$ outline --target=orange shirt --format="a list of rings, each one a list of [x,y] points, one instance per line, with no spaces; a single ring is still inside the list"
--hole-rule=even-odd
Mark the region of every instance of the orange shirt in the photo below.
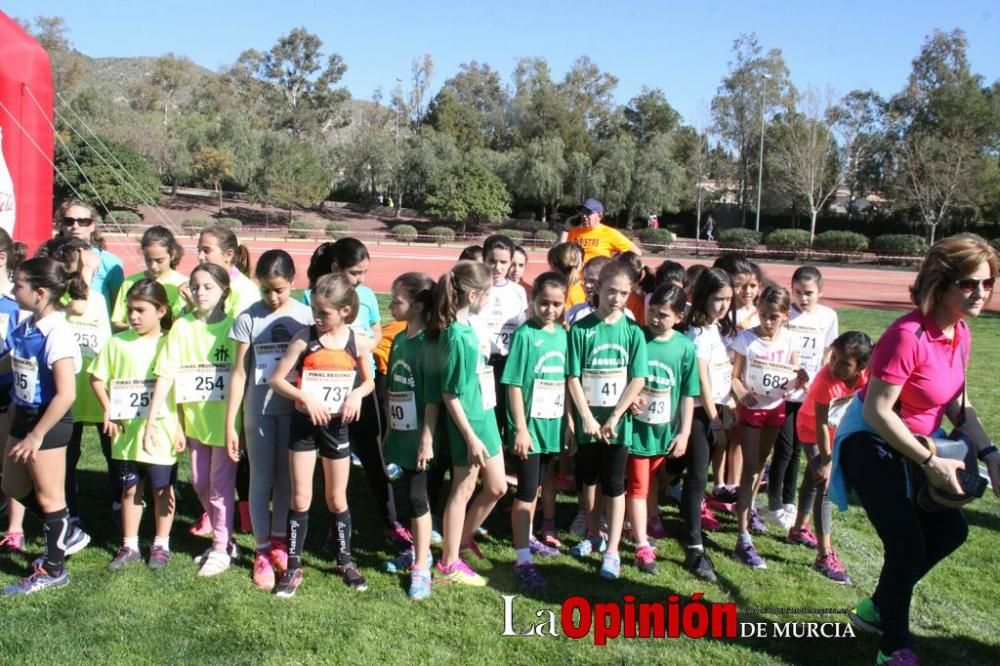
[[[595,228],[580,226],[571,228],[568,233],[567,241],[579,244],[584,250],[584,263],[597,256],[611,257],[615,254],[634,249],[634,243],[618,230],[602,224]]]
[[[796,418],[796,430],[801,443],[808,445],[817,443],[816,424],[816,404],[824,404],[831,408],[831,416],[839,423],[839,413],[834,417],[834,412],[841,412],[848,401],[859,391],[867,385],[869,374],[867,368],[863,371],[859,379],[853,388],[849,387],[841,381],[833,376],[828,366],[824,366],[812,381],[810,388]],[[834,425],[828,425],[831,444],[834,438],[835,429]]]
[[[382,337],[379,343],[373,352],[376,364],[376,371],[384,375],[387,371],[388,359],[392,344],[394,339],[398,333],[405,330],[407,325],[406,322],[394,320],[382,327]]]
[[[565,305],[565,310],[568,312],[570,308],[577,304],[586,302],[586,294],[581,283],[577,282],[569,287],[569,288]]]
[[[640,325],[644,325],[646,312],[644,296],[634,291],[628,296],[625,307],[633,313],[635,321]]]

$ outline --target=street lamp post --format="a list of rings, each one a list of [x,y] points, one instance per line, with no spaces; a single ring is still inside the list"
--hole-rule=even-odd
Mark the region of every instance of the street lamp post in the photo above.
[[[767,81],[772,77],[765,72],[762,76],[764,80],[761,95],[761,127],[759,153],[757,196],[755,231],[760,232],[760,227],[762,183],[763,154],[765,125],[765,101]]]

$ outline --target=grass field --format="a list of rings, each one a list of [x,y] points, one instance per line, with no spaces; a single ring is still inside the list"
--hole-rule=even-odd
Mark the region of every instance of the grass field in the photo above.
[[[484,664],[559,663],[845,664],[872,663],[878,643],[870,637],[804,640],[612,640],[605,648],[563,638],[503,638],[502,594],[520,594],[510,568],[514,558],[509,539],[508,497],[487,524],[493,536],[482,543],[494,567],[483,571],[491,585],[479,590],[435,586],[432,598],[416,605],[405,598],[406,579],[378,571],[389,552],[382,542],[381,527],[361,472],[356,469],[350,491],[357,557],[371,588],[361,595],[350,591],[331,572],[334,563],[321,549],[328,519],[325,511],[317,506],[308,540],[305,583],[294,600],[281,601],[252,588],[249,559],[244,553],[238,566],[215,578],[199,579],[190,557],[206,548],[208,541],[188,536],[187,528],[201,510],[188,482],[187,462],[182,465],[178,520],[172,542],[176,557],[168,569],[156,573],[138,565],[113,575],[104,571],[121,539],[105,516],[108,501],[99,450],[92,429],[87,436],[81,481],[82,510],[95,542],[70,562],[71,586],[26,598],[4,600],[0,609],[0,661],[7,663],[402,663],[450,662]],[[744,609],[781,607],[846,608],[873,589],[881,563],[881,546],[859,507],[835,516],[834,540],[855,585],[838,587],[811,570],[812,552],[770,535],[756,538],[755,543],[770,565],[766,571],[747,571],[728,557],[736,538],[733,518],[723,517],[725,529],[707,542],[721,579],[717,585],[701,584],[681,569],[682,549],[673,537],[659,544],[660,573],[654,577],[640,575],[632,565],[632,549],[623,549],[623,579],[611,584],[597,578],[598,561],[578,562],[565,555],[541,564],[550,588],[543,596],[519,596],[515,608],[515,627],[523,631],[536,621],[535,610],[558,607],[565,597],[579,593],[595,601],[621,600],[624,593],[662,602],[669,593],[687,597],[701,591],[709,601],[735,601],[746,621],[847,621],[843,616],[743,615]],[[1000,503],[991,496],[972,505],[967,514],[971,529],[968,543],[934,571],[917,587],[912,613],[917,653],[929,664],[987,664],[998,662],[1000,587],[992,577],[999,543]],[[1000,365],[1000,318],[984,317],[973,323],[974,349],[970,379],[971,395],[991,432],[1000,432],[998,385],[994,373]],[[877,336],[896,313],[841,310],[841,330],[860,329]],[[0,580],[4,584],[23,574],[28,561],[4,556],[0,558]],[[566,527],[575,512],[571,497],[560,497],[559,520]],[[675,508],[665,508],[665,522],[672,535],[681,528]],[[32,553],[41,552],[38,523],[28,522]],[[141,532],[144,550],[152,533],[147,520]],[[238,537],[245,554],[253,547],[249,536]]]

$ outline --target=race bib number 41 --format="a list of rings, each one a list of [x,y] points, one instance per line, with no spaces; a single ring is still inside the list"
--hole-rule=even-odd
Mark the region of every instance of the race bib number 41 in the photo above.
[[[110,419],[115,420],[127,420],[135,418],[147,418],[156,382],[156,379],[135,380],[112,380],[110,384]]]
[[[307,370],[302,373],[301,390],[324,404],[332,416],[340,416],[343,412],[343,408],[347,397],[353,389],[356,375],[356,371],[331,371]]]
[[[479,381],[482,397],[482,408],[485,410],[491,410],[496,408],[497,401],[493,367],[491,366],[486,366],[479,371]]]
[[[231,373],[231,366],[227,364],[202,363],[181,366],[177,374],[175,393],[177,403],[221,401],[226,398],[226,391],[230,385]]]
[[[588,404],[592,407],[614,407],[618,402],[628,382],[626,368],[611,368],[607,369],[584,369],[581,381],[584,394]]]

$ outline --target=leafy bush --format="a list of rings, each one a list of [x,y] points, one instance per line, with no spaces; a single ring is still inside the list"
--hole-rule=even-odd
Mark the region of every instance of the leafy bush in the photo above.
[[[348,235],[349,226],[347,223],[338,221],[331,221],[325,225],[324,229],[328,238],[339,239]]]
[[[518,229],[506,228],[502,228],[497,231],[496,234],[501,234],[507,236],[512,239],[516,243],[521,243],[524,238],[524,232]]]
[[[115,210],[109,212],[105,217],[104,223],[112,227],[119,226],[139,225],[142,221],[142,217],[133,211],[125,210]]]
[[[717,237],[719,246],[727,249],[750,250],[755,249],[761,240],[761,236],[760,232],[748,229],[740,228],[726,229],[719,232]]]
[[[776,229],[766,236],[764,243],[769,250],[787,250],[798,251],[810,248],[810,234],[807,230],[793,229]]]
[[[644,228],[639,231],[639,240],[644,246],[648,246],[653,250],[660,250],[670,246],[676,239],[675,235],[669,230],[660,228]]]
[[[316,228],[313,222],[309,220],[299,219],[294,219],[288,226],[289,235],[293,238],[311,238]]]
[[[559,236],[556,232],[548,230],[542,230],[535,232],[534,237],[536,241],[546,243],[555,244],[558,240]]]
[[[516,220],[529,221],[535,221],[535,216],[534,212],[530,211],[521,211],[514,216]]]
[[[417,240],[418,232],[414,226],[406,224],[399,224],[392,228],[391,234],[397,241],[409,243]]]
[[[441,243],[454,241],[456,236],[455,230],[449,227],[441,226],[435,226],[428,229],[427,233],[433,242]]]
[[[211,222],[203,219],[187,219],[182,222],[181,227],[185,232],[192,235],[196,235],[205,227],[211,225]]]
[[[866,236],[855,232],[830,230],[816,235],[813,245],[815,249],[828,251],[840,255],[847,255],[858,254],[868,249],[869,242]]]
[[[222,217],[215,220],[214,224],[218,225],[223,226],[232,230],[237,231],[242,227],[242,223],[239,219],[230,217]]]
[[[922,256],[928,251],[929,247],[926,241],[922,236],[909,234],[887,234],[876,237],[871,244],[871,250],[880,256],[900,256],[907,257]]]

